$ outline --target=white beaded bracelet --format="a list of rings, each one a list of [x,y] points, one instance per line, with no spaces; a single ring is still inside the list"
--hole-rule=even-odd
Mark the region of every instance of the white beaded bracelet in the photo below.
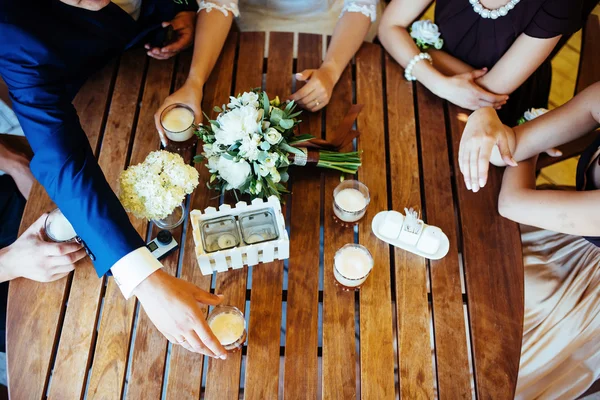
[[[414,81],[417,79],[412,75],[412,71],[414,67],[418,62],[424,60],[428,60],[432,65],[432,57],[427,53],[420,53],[412,58],[408,64],[405,69],[404,75],[407,81]]]

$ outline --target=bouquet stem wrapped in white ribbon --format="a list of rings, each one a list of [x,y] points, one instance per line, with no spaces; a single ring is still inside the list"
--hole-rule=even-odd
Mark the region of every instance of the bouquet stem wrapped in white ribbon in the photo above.
[[[229,104],[214,108],[219,114],[215,120],[210,120],[207,116],[208,124],[200,126],[196,133],[203,142],[203,154],[195,158],[196,163],[205,160],[211,176],[207,187],[221,191],[234,190],[241,193],[249,194],[253,197],[264,198],[274,195],[281,199],[281,194],[289,193],[284,185],[289,179],[288,170],[289,165],[314,165],[351,174],[356,173],[361,164],[359,152],[341,153],[333,151],[308,149],[310,140],[315,138],[310,135],[295,135],[294,130],[300,122],[297,118],[302,111],[295,112],[296,104],[292,102],[281,103],[278,97],[270,101],[266,92],[257,89],[231,98]]]

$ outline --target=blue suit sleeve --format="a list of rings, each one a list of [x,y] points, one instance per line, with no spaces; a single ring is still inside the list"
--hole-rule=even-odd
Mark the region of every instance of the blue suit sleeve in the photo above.
[[[145,245],[143,240],[132,226],[126,213],[104,176],[81,126],[72,99],[80,85],[65,80],[69,72],[55,67],[62,65],[62,58],[53,59],[44,47],[26,37],[19,37],[18,32],[13,31],[13,37],[20,48],[16,51],[0,51],[0,74],[8,84],[15,112],[34,152],[31,168],[34,175],[44,187],[50,197],[63,212],[95,257],[94,265],[99,276],[106,274],[114,263],[127,254]],[[0,26],[0,37],[3,32]]]

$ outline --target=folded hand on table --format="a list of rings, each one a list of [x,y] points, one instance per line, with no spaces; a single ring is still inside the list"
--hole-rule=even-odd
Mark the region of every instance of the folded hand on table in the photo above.
[[[44,238],[44,223],[48,214],[43,214],[12,244],[0,251],[0,281],[6,281],[21,277],[41,282],[49,282],[57,280],[65,276],[75,268],[76,262],[85,257],[86,253],[81,244],[73,242],[63,243],[47,242]]]
[[[496,109],[500,109],[505,104],[509,97],[508,95],[492,93],[481,87],[476,81],[487,73],[487,68],[484,68],[466,73],[445,77],[442,84],[437,87],[435,91],[438,96],[449,101],[454,104],[470,110],[476,110],[483,107],[492,107]]]
[[[188,47],[193,43],[195,28],[195,23],[196,13],[192,11],[185,11],[177,14],[171,21],[162,23],[162,27],[165,28],[172,25],[175,37],[175,41],[168,43],[162,48],[156,47],[152,47],[150,43],[145,44],[145,48],[148,50],[147,55],[156,59],[163,60],[170,58]]]
[[[190,351],[204,354],[211,357],[225,359],[228,354],[208,326],[201,304],[212,305],[217,305],[221,303],[222,297],[205,292],[196,286],[184,280],[173,277],[161,270],[157,270],[145,280],[135,289],[134,294],[141,303],[148,316],[156,327],[171,343],[180,345]]]
[[[290,100],[293,100],[303,108],[312,112],[316,112],[324,107],[329,103],[333,89],[338,79],[333,69],[323,64],[319,69],[308,69],[296,74],[296,81],[307,82],[303,87],[290,96]]]

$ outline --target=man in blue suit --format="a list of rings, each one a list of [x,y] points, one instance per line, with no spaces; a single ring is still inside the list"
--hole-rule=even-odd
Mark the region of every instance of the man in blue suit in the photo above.
[[[194,17],[179,1],[167,0],[92,0],[36,0],[24,2],[20,0],[0,0],[0,75],[8,85],[14,110],[34,152],[31,168],[34,175],[69,220],[89,250],[99,277],[111,271],[126,297],[136,295],[149,317],[167,339],[188,349],[215,357],[226,358],[226,352],[207,326],[199,303],[215,305],[221,303],[221,297],[210,294],[185,281],[172,277],[160,269],[161,265],[148,251],[106,180],[95,158],[72,103],[74,96],[91,73],[122,51],[143,39],[169,19],[183,25],[188,21],[193,25]],[[216,53],[207,55],[208,70],[212,69],[221,48]],[[179,43],[180,48],[190,43]]]

